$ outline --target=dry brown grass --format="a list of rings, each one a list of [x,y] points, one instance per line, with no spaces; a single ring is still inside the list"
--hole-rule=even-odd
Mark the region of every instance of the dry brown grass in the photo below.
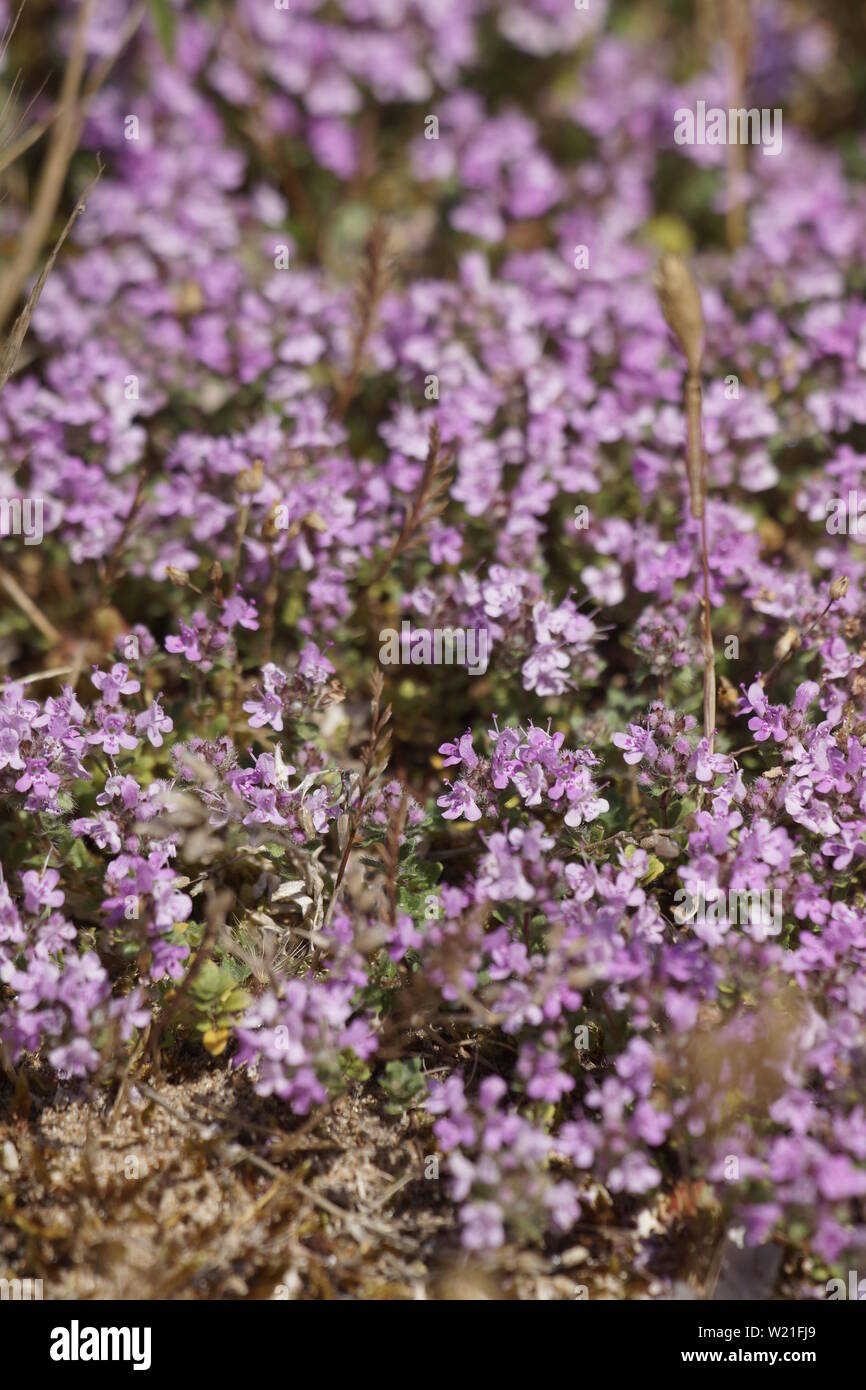
[[[53,1088],[45,1072],[30,1077],[29,1115],[5,1080],[0,1088],[0,1276],[43,1278],[45,1299],[553,1299],[598,1298],[646,1297],[661,1293],[661,1284],[633,1269],[641,1242],[632,1223],[620,1225],[609,1202],[601,1198],[591,1219],[550,1250],[510,1246],[485,1260],[459,1251],[454,1208],[445,1195],[445,1179],[424,1180],[424,1156],[434,1151],[428,1119],[418,1110],[390,1116],[370,1086],[357,1089],[305,1120],[292,1117],[281,1103],[256,1097],[246,1077],[217,1063],[186,1058],[186,1078],[168,1077],[122,1102],[112,1118],[112,1095]]]

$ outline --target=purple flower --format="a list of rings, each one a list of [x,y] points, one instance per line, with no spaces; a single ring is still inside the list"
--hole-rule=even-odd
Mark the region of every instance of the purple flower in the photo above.
[[[638,764],[645,758],[654,761],[658,755],[658,749],[650,732],[636,725],[629,724],[627,734],[618,732],[613,735],[613,741],[616,746],[625,750],[624,761],[630,765]]]
[[[314,642],[308,642],[299,656],[297,669],[299,676],[313,685],[320,685],[325,683],[335,671],[334,666],[320,651]]]
[[[465,819],[471,822],[481,819],[482,813],[477,804],[474,793],[467,783],[459,781],[449,786],[449,791],[437,799],[437,805],[444,808],[442,812],[444,819]]]
[[[123,750],[130,751],[138,747],[139,742],[128,730],[128,716],[120,710],[113,713],[109,710],[99,710],[97,714],[98,726],[93,732],[87,735],[87,743],[94,745],[100,745],[108,756],[117,756]]]
[[[204,614],[199,611],[193,614],[190,625],[185,624],[182,620],[178,621],[180,636],[169,635],[165,641],[166,650],[171,653],[182,655],[191,663],[203,663],[203,669],[209,669],[209,664],[204,663],[204,636],[208,631],[208,623]]]
[[[463,1205],[460,1213],[462,1225],[462,1243],[469,1250],[481,1251],[497,1249],[505,1243],[505,1235],[502,1210],[495,1201],[477,1201]]]
[[[272,663],[267,663],[262,671],[262,680],[258,699],[245,702],[242,709],[251,716],[249,722],[251,727],[256,728],[268,725],[278,732],[283,731],[283,693],[287,687],[288,681],[285,673]]]
[[[158,696],[144,712],[136,717],[135,724],[138,733],[146,732],[148,740],[156,748],[163,746],[163,735],[171,732],[174,727],[172,719],[163,712]]]
[[[64,891],[57,888],[60,876],[58,870],[47,868],[41,874],[34,870],[24,872],[21,877],[25,895],[25,907],[27,911],[36,914],[46,907],[61,907],[65,899]]]
[[[258,630],[259,626],[257,610],[255,602],[236,594],[225,601],[220,620],[221,625],[228,629],[237,625],[252,631]]]
[[[478,765],[479,760],[473,749],[472,731],[470,729],[453,743],[444,743],[439,746],[439,753],[445,755],[443,759],[443,766],[449,766],[463,764],[469,772],[473,771]]]
[[[97,667],[93,668],[92,682],[100,692],[104,704],[109,707],[118,706],[121,695],[137,693],[140,689],[140,682],[129,676],[129,669],[125,664],[119,663],[112,666],[110,673],[103,672]]]
[[[754,717],[749,720],[748,725],[756,742],[766,741],[772,736],[776,742],[784,742],[788,735],[783,722],[784,706],[770,706],[760,681],[756,681],[748,688],[746,703],[754,712]]]

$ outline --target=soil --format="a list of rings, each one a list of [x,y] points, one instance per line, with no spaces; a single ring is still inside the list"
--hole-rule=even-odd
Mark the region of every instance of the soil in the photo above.
[[[370,1085],[356,1088],[306,1119],[292,1117],[278,1100],[256,1097],[246,1076],[216,1061],[187,1058],[183,1074],[168,1074],[116,1094],[55,1087],[46,1072],[19,1072],[17,1088],[0,1080],[0,1275],[42,1279],[45,1299],[568,1299],[670,1296],[668,1280],[638,1269],[643,1241],[635,1220],[619,1225],[608,1199],[588,1192],[593,1218],[549,1248],[508,1246],[491,1257],[460,1251],[455,1211],[436,1172],[435,1151],[426,1113],[410,1109],[392,1116]],[[659,1269],[674,1258],[674,1247],[667,1238]]]

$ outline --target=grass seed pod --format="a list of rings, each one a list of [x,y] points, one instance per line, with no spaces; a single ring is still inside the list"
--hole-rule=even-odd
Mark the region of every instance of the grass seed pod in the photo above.
[[[699,519],[703,516],[704,502],[701,373],[704,342],[704,321],[700,294],[688,265],[681,257],[673,253],[667,253],[662,256],[655,279],[655,284],[663,314],[686,360],[687,372],[684,390],[684,404],[687,428],[687,445],[686,458],[692,516]]]
[[[700,373],[704,346],[704,321],[700,295],[689,267],[682,257],[673,253],[665,253],[661,258],[655,280],[655,284],[663,314],[686,359],[689,373],[693,375]]]

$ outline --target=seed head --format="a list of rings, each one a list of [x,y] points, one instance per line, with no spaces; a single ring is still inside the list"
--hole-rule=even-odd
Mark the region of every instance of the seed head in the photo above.
[[[700,295],[688,265],[681,257],[673,253],[667,253],[662,256],[655,279],[655,284],[663,314],[685,357],[691,374],[697,375],[700,371],[703,352],[704,322]]]
[[[843,598],[847,594],[850,584],[850,579],[846,574],[837,578],[831,583],[829,591],[830,597],[833,601],[837,601]]]

